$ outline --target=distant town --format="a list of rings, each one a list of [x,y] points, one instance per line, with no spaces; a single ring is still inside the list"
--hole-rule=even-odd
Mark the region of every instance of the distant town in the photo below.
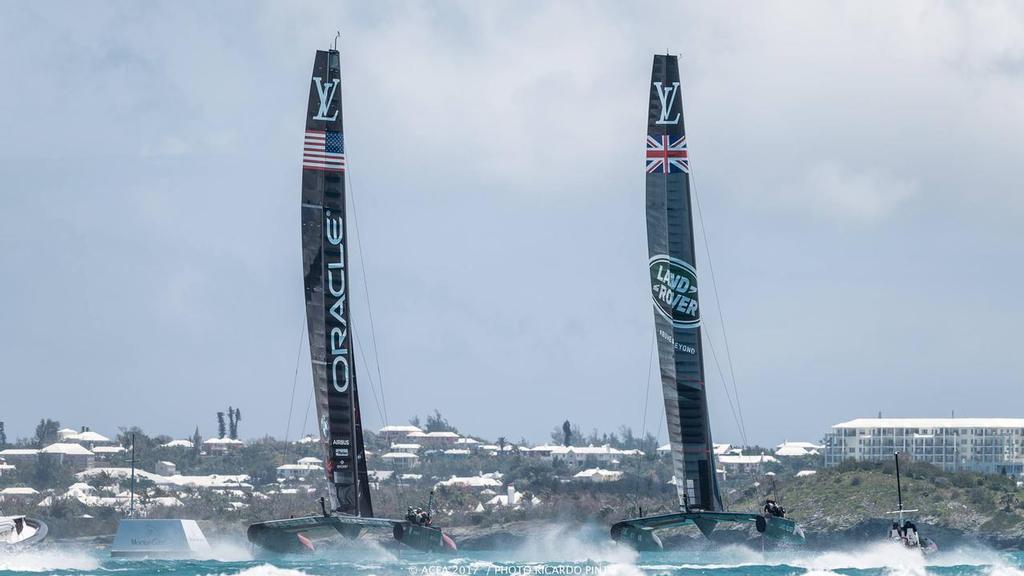
[[[111,437],[84,426],[71,428],[49,419],[40,420],[34,437],[8,442],[0,425],[0,508],[23,513],[28,510],[51,519],[70,536],[101,534],[132,507],[136,514],[157,517],[188,516],[220,521],[310,513],[325,490],[320,438],[309,435],[287,441],[267,437],[242,441],[238,433],[240,414],[231,409],[214,438],[202,438],[197,431],[187,439],[151,434],[139,429],[123,429]],[[615,433],[583,433],[569,421],[553,428],[550,442],[534,445],[462,433],[437,412],[425,419],[366,432],[368,470],[378,509],[398,513],[407,505],[422,505],[433,490],[440,510],[453,525],[548,517],[565,513],[599,520],[629,513],[629,507],[670,510],[676,506],[669,444],[659,446],[651,434],[636,435],[627,427]],[[965,471],[1019,478],[1024,464],[1024,419],[982,418],[860,418],[833,425],[820,441],[788,441],[772,447],[715,445],[717,472],[728,500],[751,496],[768,476],[781,483],[803,479],[849,462],[889,462],[894,452],[945,472]],[[130,489],[132,439],[135,445],[136,483],[134,494]]]

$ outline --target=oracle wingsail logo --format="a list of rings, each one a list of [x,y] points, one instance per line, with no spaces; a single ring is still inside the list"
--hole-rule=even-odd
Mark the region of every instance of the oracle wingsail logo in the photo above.
[[[328,294],[331,302],[328,319],[329,333],[330,370],[329,377],[332,386],[337,393],[347,393],[350,383],[350,371],[348,355],[349,349],[349,342],[347,326],[345,268],[343,239],[344,227],[341,218],[332,216],[330,211],[326,211],[324,225],[325,239],[337,254],[335,261],[327,261],[325,274]]]
[[[697,328],[700,324],[696,270],[692,265],[681,260],[667,255],[656,255],[650,259],[650,275],[652,290],[652,297],[657,311],[679,328]]]

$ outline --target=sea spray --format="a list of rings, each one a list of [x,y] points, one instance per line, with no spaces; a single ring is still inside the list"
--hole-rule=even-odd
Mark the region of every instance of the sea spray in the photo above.
[[[308,573],[300,570],[281,568],[268,564],[262,564],[260,565],[244,568],[236,572],[229,572],[211,573],[206,576],[308,576]]]
[[[634,564],[639,555],[635,550],[627,546],[614,544],[607,535],[607,527],[592,525],[549,524],[530,533],[522,544],[510,552],[509,557],[510,561],[528,562],[603,563]]]
[[[29,550],[10,552],[0,551],[0,573],[51,573],[57,571],[87,571],[99,569],[100,561],[91,551],[76,548],[58,548],[54,546],[44,546]]]

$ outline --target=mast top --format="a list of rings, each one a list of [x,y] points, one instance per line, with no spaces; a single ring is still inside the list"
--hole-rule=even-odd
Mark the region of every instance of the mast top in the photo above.
[[[334,38],[332,45],[332,49],[333,51],[337,51],[337,46],[338,40],[340,37],[340,31],[336,31],[336,35]]]

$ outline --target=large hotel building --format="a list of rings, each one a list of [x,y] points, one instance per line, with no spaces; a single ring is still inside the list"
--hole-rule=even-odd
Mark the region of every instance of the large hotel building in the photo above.
[[[826,437],[825,466],[835,466],[845,460],[876,461],[891,459],[895,451],[908,454],[916,461],[928,462],[947,471],[969,470],[974,471],[1018,475],[1024,472],[1024,418],[861,418],[833,425]]]

